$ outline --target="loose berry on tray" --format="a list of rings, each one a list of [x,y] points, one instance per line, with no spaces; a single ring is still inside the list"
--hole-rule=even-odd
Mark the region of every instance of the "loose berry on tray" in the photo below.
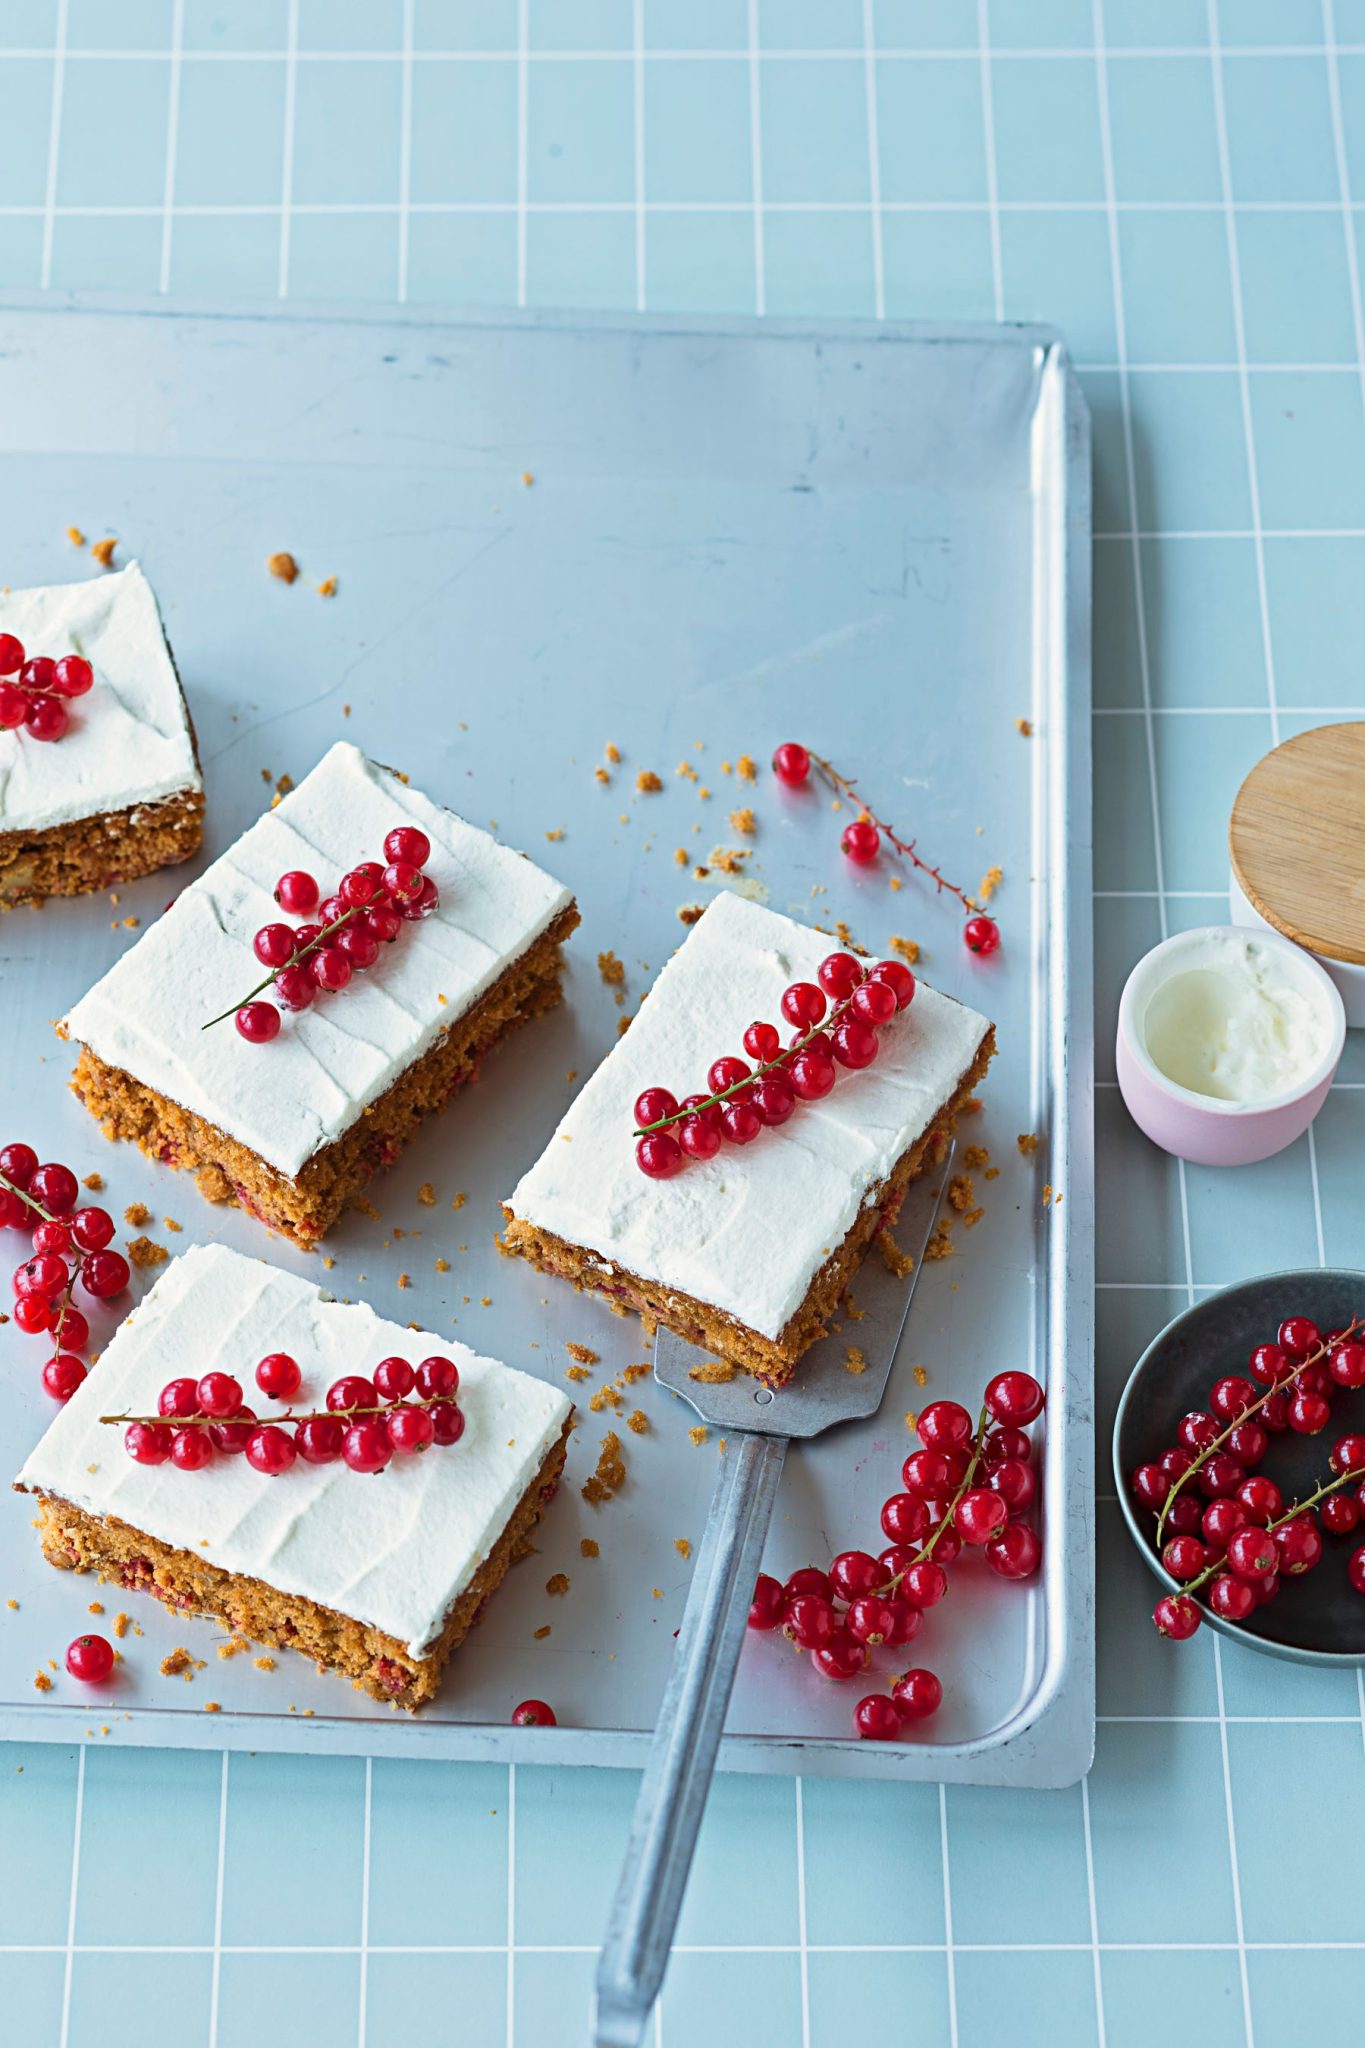
[[[748,1627],[766,1633],[779,1627],[785,1615],[786,1597],[782,1585],[770,1575],[760,1574],[757,1579],[748,1614]]]
[[[900,1718],[908,1722],[931,1717],[941,1706],[943,1687],[935,1672],[924,1668],[909,1669],[895,1680],[891,1689],[891,1697]]]
[[[810,773],[811,757],[807,749],[798,742],[781,743],[775,750],[772,759],[772,767],[779,780],[790,787],[797,787],[805,783]]]
[[[847,1681],[860,1675],[867,1667],[870,1656],[869,1648],[846,1628],[837,1628],[828,1640],[816,1646],[810,1653],[814,1667],[825,1677],[835,1681]]]
[[[856,1731],[863,1739],[887,1741],[900,1739],[902,1732],[902,1715],[896,1704],[886,1694],[871,1694],[859,1701],[854,1716]]]
[[[880,850],[881,837],[877,827],[869,818],[854,819],[845,827],[841,837],[841,847],[846,856],[856,864],[865,865],[875,860]]]
[[[1184,1595],[1167,1596],[1157,1601],[1153,1617],[1158,1632],[1175,1641],[1186,1640],[1194,1634],[1200,1624],[1199,1608],[1193,1599]]]
[[[1000,928],[993,918],[983,915],[977,915],[968,919],[963,929],[964,942],[969,950],[980,956],[988,956],[998,951],[1001,941]]]
[[[99,1635],[89,1634],[74,1639],[66,1651],[66,1668],[71,1676],[81,1682],[99,1685],[107,1681],[115,1666],[115,1650],[108,1640]]]
[[[552,1727],[558,1725],[554,1710],[544,1701],[537,1699],[528,1699],[518,1704],[511,1714],[511,1725],[523,1727]]]

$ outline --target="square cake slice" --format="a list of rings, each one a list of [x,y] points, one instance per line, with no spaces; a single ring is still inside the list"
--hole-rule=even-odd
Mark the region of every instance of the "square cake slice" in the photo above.
[[[819,1336],[877,1231],[895,1216],[911,1178],[924,1170],[993,1057],[995,1032],[986,1018],[920,982],[910,1006],[883,1026],[876,1063],[858,1072],[839,1071],[833,1090],[742,1148],[726,1143],[709,1162],[691,1161],[672,1180],[647,1179],[635,1162],[634,1103],[646,1087],[665,1087],[679,1099],[706,1090],[708,1068],[719,1055],[737,1053],[750,1022],[779,1019],[781,994],[793,980],[815,980],[819,963],[835,949],[829,937],[730,893],[715,899],[659,976],[631,1026],[573,1102],[547,1147],[507,1202],[504,1250],[653,1319],[772,1384],[788,1380],[800,1356]]]
[[[311,1282],[216,1245],[180,1256],[116,1332],[91,1374],[48,1427],[14,1484],[38,1497],[42,1550],[51,1564],[152,1594],[178,1612],[208,1617],[249,1641],[302,1651],[376,1699],[415,1709],[435,1695],[447,1660],[511,1565],[531,1548],[532,1533],[558,1482],[574,1409],[557,1389],[459,1345],[385,1321],[365,1304],[342,1305]],[[160,1392],[173,1379],[221,1371],[237,1379],[261,1415],[284,1407],[257,1393],[253,1373],[262,1356],[284,1350],[303,1377],[293,1410],[322,1410],[328,1388],[344,1374],[370,1378],[381,1359],[439,1354],[458,1367],[457,1403],[466,1425],[456,1442],[394,1457],[382,1471],[365,1475],[342,1462],[295,1462],[276,1477],[265,1477],[243,1455],[220,1452],[200,1470],[136,1463],[125,1450],[122,1426],[100,1422],[101,1415],[157,1415]]]
[[[86,693],[61,701],[69,719],[61,738],[41,742],[23,726],[0,731],[0,910],[114,886],[191,857],[202,843],[204,798],[194,731],[152,589],[136,562],[117,572],[75,583],[0,592],[0,634],[17,640],[28,658],[79,655],[90,664],[94,676]]]
[[[72,1086],[111,1138],[132,1138],[152,1157],[193,1171],[210,1201],[233,1202],[302,1245],[313,1244],[379,1168],[392,1162],[429,1113],[441,1109],[507,1031],[560,1000],[560,945],[579,920],[570,892],[525,858],[426,797],[348,744],[338,743],[300,784],[221,855],[78,1003],[60,1028],[82,1045]],[[416,826],[431,842],[426,871],[440,894],[435,912],[404,927],[347,986],[286,1017],[276,1038],[249,1044],[227,1014],[262,977],[252,940],[259,929],[282,918],[273,893],[282,874],[304,870],[327,896],[354,865],[380,857],[386,835],[397,826]]]

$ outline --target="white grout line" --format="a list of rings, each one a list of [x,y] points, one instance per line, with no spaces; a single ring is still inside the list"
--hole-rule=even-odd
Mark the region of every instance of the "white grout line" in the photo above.
[[[909,64],[935,62],[962,64],[979,59],[979,45],[919,47],[899,44],[883,46],[880,54],[889,60]],[[1094,56],[1090,45],[998,47],[993,54],[997,62],[1091,62]],[[630,52],[620,47],[537,48],[528,54],[538,65],[629,62]],[[1107,53],[1110,61],[1193,60],[1213,54],[1208,45],[1193,44],[1112,46]],[[400,62],[401,51],[393,47],[377,49],[301,49],[298,60],[317,66]],[[647,53],[650,63],[743,62],[743,46],[652,47]],[[422,62],[453,64],[513,64],[519,59],[517,49],[424,48]],[[764,47],[768,58],[816,63],[858,60],[862,52],[855,46],[790,47],[776,45]],[[1237,45],[1233,52],[1238,60],[1254,58],[1273,63],[1288,57],[1324,57],[1329,53],[1326,43]],[[285,54],[279,49],[187,49],[187,62],[280,64]],[[169,52],[162,47],[72,47],[67,54],[85,61],[166,61]],[[50,61],[53,49],[26,45],[0,47],[0,61]],[[1365,43],[1336,43],[1336,55],[1365,56]]]
[[[808,1926],[807,1909],[803,1781],[799,1773],[794,1780],[794,1807],[799,1961],[801,2021],[801,2048],[811,2048]]]
[[[225,1857],[228,1816],[230,1753],[224,1750],[221,1765],[211,1974],[210,1989],[210,2009],[207,2048],[217,2048],[221,1989],[221,1968],[223,1952],[222,1931],[225,1889]]]
[[[415,0],[403,0],[401,69],[400,78],[400,143],[397,264],[397,300],[401,305],[407,303],[409,288],[414,65],[413,54]]]
[[[1359,1707],[1359,1716],[1363,1747],[1365,1747],[1365,1670],[1358,1666],[1356,1674],[1357,1691]]]
[[[1231,1780],[1229,1747],[1220,1636],[1215,1631],[1212,1641],[1226,1823],[1244,2028],[1246,2048],[1256,2048],[1251,2000],[1234,1807]]]
[[[1272,743],[1278,745],[1281,737],[1262,525],[1259,471],[1248,371],[1243,294],[1238,234],[1232,203],[1233,185],[1227,124],[1218,0],[1206,0],[1216,137],[1228,256],[1235,347],[1252,519],[1253,544]]]
[[[516,1763],[508,1763],[507,1828],[507,1861],[505,2019],[506,2048],[515,2048],[516,1942]],[[526,0],[521,0],[524,21]]]
[[[1098,1923],[1098,1914],[1091,1817],[1087,1774],[1080,1783],[1090,1936],[1093,1955],[1093,1982],[1096,2018],[1096,2048],[1108,2048]]]
[[[1088,1956],[1095,1945],[1087,1940],[1059,1942],[954,1942],[954,1955],[1073,1954]],[[948,1945],[941,1943],[810,1943],[811,1955],[948,1955]],[[75,1943],[75,1955],[161,1956],[166,1955],[206,1956],[212,1953],[207,1944]],[[384,1944],[370,1948],[371,1956],[500,1956],[507,1953],[505,1944]],[[358,1956],[356,1944],[229,1944],[223,1954],[234,1956]],[[1183,1942],[1164,1940],[1141,1942],[1100,1942],[1101,1954],[1186,1952],[1191,1953],[1236,1953],[1236,1941]],[[1247,1941],[1247,1954],[1315,1953],[1365,1953],[1365,1938],[1353,1940]],[[758,1955],[799,1956],[798,1943],[700,1944],[676,1943],[673,1954],[736,1957]],[[518,1955],[597,1955],[600,1944],[519,1944]],[[64,1955],[64,1943],[0,1944],[0,1955]],[[1354,1728],[1356,1716],[1341,1717]]]
[[[990,37],[989,0],[977,0],[978,49],[992,274],[995,320],[1003,319],[1003,276],[1000,225],[1000,215],[992,77],[992,50]]]
[[[83,1745],[79,1748],[74,1808],[72,1848],[69,1884],[68,1914],[60,2025],[60,2048],[68,2048],[70,2029],[70,2014],[74,1960],[77,1949],[75,1938],[83,1826],[83,1812],[87,1747]]]
[[[1359,257],[1341,95],[1339,56],[1335,30],[1335,0],[1322,0],[1329,99],[1352,312],[1357,369],[1365,396],[1365,316],[1363,312]]]
[[[879,321],[886,315],[883,211],[880,162],[880,140],[874,0],[863,0],[862,11],[864,50],[865,95],[874,294],[874,314]]]
[[[947,1996],[949,2013],[949,2048],[959,2048],[959,2039],[955,1955],[956,1944],[954,1938],[946,1786],[941,1783],[938,1788],[943,1895]]]
[[[357,2048],[366,2048],[368,2020],[368,1980],[370,1921],[372,1823],[372,1779],[373,1759],[365,1757],[363,1804],[362,1881],[358,1997]]]
[[[56,198],[60,153],[65,77],[66,41],[68,18],[68,0],[58,0],[54,50],[51,54],[52,74],[47,169],[42,215],[43,221],[40,284],[45,291],[51,282],[55,222],[57,215]]]
[[[283,124],[280,216],[277,293],[280,300],[288,297],[291,253],[291,211],[293,199],[295,135],[296,120],[299,13],[300,0],[288,0],[284,110]]]
[[[748,97],[750,126],[751,198],[753,221],[755,285],[755,311],[760,316],[766,313],[766,273],[762,155],[762,122],[759,41],[758,0],[747,0]]]
[[[642,313],[647,305],[646,166],[645,133],[646,118],[644,51],[644,0],[633,0],[632,14],[634,199],[635,227],[635,307]]]
[[[516,304],[520,309],[527,305],[527,275],[529,150],[529,0],[517,0],[517,91]]]
[[[174,223],[174,205],[181,97],[184,14],[184,0],[174,0],[172,23],[172,46],[169,68],[166,152],[163,185],[162,228],[158,288],[164,296],[170,289]]]

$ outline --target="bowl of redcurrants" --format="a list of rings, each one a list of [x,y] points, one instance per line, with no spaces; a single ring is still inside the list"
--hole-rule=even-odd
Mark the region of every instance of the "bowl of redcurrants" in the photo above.
[[[1175,1318],[1144,1351],[1123,1390],[1114,1425],[1113,1456],[1120,1506],[1139,1550],[1165,1590],[1153,1610],[1156,1630],[1179,1643],[1209,1626],[1256,1649],[1300,1662],[1365,1666],[1365,1272],[1312,1268],[1245,1281],[1200,1301]]]

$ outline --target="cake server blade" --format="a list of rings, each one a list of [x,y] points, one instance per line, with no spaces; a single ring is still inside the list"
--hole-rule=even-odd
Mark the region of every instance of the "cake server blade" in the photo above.
[[[712,1364],[712,1355],[661,1329],[656,1340],[655,1377],[727,1437],[651,1750],[643,1775],[596,1977],[594,2038],[598,2048],[638,2048],[664,1976],[716,1759],[756,1578],[788,1444],[877,1411],[890,1375],[955,1152],[951,1145],[937,1168],[910,1188],[897,1226],[915,1261],[907,1277],[893,1275],[874,1254],[859,1270],[852,1288],[860,1317],[806,1352],[790,1385],[773,1391],[740,1372],[731,1380],[693,1377]],[[848,1370],[851,1343],[866,1360],[861,1372]]]

